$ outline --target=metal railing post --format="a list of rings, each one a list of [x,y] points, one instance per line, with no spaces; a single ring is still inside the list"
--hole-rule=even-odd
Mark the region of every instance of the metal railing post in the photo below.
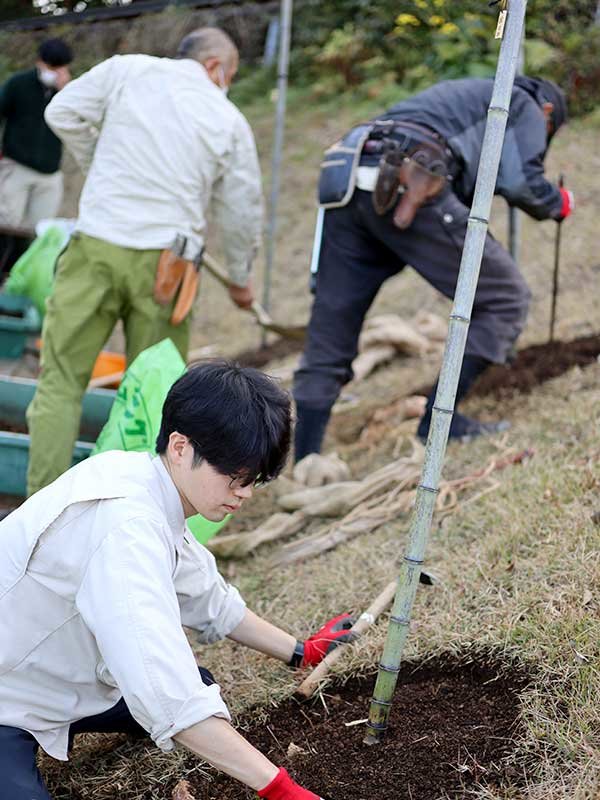
[[[278,60],[277,95],[277,102],[273,148],[269,210],[266,232],[266,256],[262,304],[266,311],[270,311],[270,300],[277,217],[277,211],[279,192],[286,108],[289,56],[291,36],[292,6],[292,0],[281,0],[280,25],[280,36]],[[263,343],[265,337],[263,332]]]

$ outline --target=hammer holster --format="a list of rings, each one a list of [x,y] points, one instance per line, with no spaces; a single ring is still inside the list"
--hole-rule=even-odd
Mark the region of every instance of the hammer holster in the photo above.
[[[376,184],[372,194],[372,200],[374,208],[377,214],[384,215],[395,205],[400,187],[400,167],[408,156],[398,143],[392,140],[386,140],[384,148],[384,152],[379,164],[379,172]]]
[[[174,306],[170,320],[170,323],[175,326],[179,325],[188,315],[193,305],[198,290],[203,251],[202,251],[191,261],[186,261],[177,299]]]
[[[430,175],[440,192],[446,180],[452,180],[453,155],[440,135],[412,122],[378,121],[364,150],[371,153],[381,153],[378,179],[372,195],[372,200],[375,211],[381,215],[386,213],[395,205],[401,186],[410,191],[411,176],[416,175],[413,169],[408,169],[410,162],[419,170]]]
[[[187,265],[191,263],[183,258],[186,244],[186,237],[178,233],[171,248],[166,249],[161,252],[158,262],[153,292],[153,296],[156,303],[162,306],[167,306],[172,302],[183,280]]]

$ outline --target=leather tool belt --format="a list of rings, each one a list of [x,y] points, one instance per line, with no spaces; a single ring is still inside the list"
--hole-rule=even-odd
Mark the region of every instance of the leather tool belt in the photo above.
[[[202,262],[202,251],[191,261],[183,257],[187,241],[185,236],[178,233],[171,248],[162,251],[158,261],[153,293],[154,300],[159,305],[165,307],[169,305],[176,299],[170,319],[171,324],[177,326],[186,318],[191,309],[197,293],[199,281],[199,273]]]
[[[383,215],[397,205],[393,219],[394,224],[401,229],[408,228],[422,205],[442,192],[447,182],[453,180],[454,156],[441,136],[428,128],[409,122],[390,121],[377,122],[364,146],[364,153],[380,155],[378,179],[372,194],[373,207],[378,215]]]
[[[423,172],[444,181],[434,181],[440,192],[446,180],[451,180],[455,166],[454,157],[441,136],[432,130],[416,123],[393,120],[378,120],[356,126],[325,152],[320,173],[318,195],[319,205],[326,209],[346,206],[352,197],[356,184],[356,172],[362,156],[373,156],[373,161],[379,156],[379,166],[382,173],[381,182],[373,196],[377,196],[377,213],[383,213],[391,208],[401,189],[401,184],[396,174],[407,159],[418,166],[406,171],[413,173],[412,182]]]

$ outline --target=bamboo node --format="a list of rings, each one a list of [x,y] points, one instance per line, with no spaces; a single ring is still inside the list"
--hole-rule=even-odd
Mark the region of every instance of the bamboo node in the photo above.
[[[390,616],[390,621],[394,622],[400,625],[407,626],[410,624],[410,620],[408,618],[396,616]]]
[[[371,728],[377,731],[383,731],[387,730],[388,724],[387,726],[387,722],[383,723],[371,722],[370,720],[367,724],[367,727]]]
[[[468,317],[454,313],[452,313],[449,318],[452,320],[465,323],[470,324],[470,317]],[[473,218],[474,220],[479,221],[484,221],[477,218]]]
[[[378,705],[391,707],[392,703],[393,702],[389,701],[380,700],[373,698],[372,697],[371,702],[372,704],[376,704]]]
[[[398,675],[400,671],[400,667],[390,667],[380,663],[379,665],[379,669],[385,672],[386,672]]]
[[[423,491],[429,492],[434,494],[438,494],[439,492],[439,488],[430,487],[423,484],[419,484],[418,488],[422,490]]]

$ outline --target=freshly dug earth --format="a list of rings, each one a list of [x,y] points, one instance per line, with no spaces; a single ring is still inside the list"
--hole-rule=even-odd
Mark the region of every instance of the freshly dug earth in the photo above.
[[[365,724],[346,725],[366,718],[375,678],[352,679],[343,686],[326,689],[322,701],[318,698],[306,705],[290,700],[244,731],[247,738],[277,764],[284,766],[304,785],[332,800],[434,800],[441,797],[458,797],[477,784],[499,786],[518,779],[518,773],[504,763],[511,750],[511,740],[518,732],[519,703],[518,694],[525,686],[525,677],[517,671],[483,663],[462,664],[446,660],[435,660],[420,668],[405,666],[401,674],[391,715],[389,731],[383,745],[369,747],[363,743]],[[195,772],[188,777],[196,800],[249,800],[255,794],[217,773],[211,781]]]
[[[271,343],[262,345],[258,348],[245,350],[233,356],[232,360],[238,362],[241,366],[250,367],[261,369],[274,360],[285,358],[286,356],[299,353],[303,348],[305,342],[295,339],[279,337]]]
[[[499,399],[519,393],[529,393],[538,385],[546,381],[559,376],[575,366],[583,367],[595,362],[600,352],[600,334],[568,341],[556,341],[538,345],[533,345],[519,351],[514,362],[507,366],[495,365],[487,370],[472,388],[470,396],[484,396],[491,395]]]
[[[469,396],[491,396],[501,400],[519,393],[528,394],[537,386],[563,374],[575,366],[584,367],[594,363],[600,355],[600,335],[592,335],[568,341],[556,341],[543,344],[531,345],[517,352],[515,360],[505,365],[494,365],[488,368],[470,389]],[[414,390],[414,394],[429,394],[432,386],[428,384]]]

